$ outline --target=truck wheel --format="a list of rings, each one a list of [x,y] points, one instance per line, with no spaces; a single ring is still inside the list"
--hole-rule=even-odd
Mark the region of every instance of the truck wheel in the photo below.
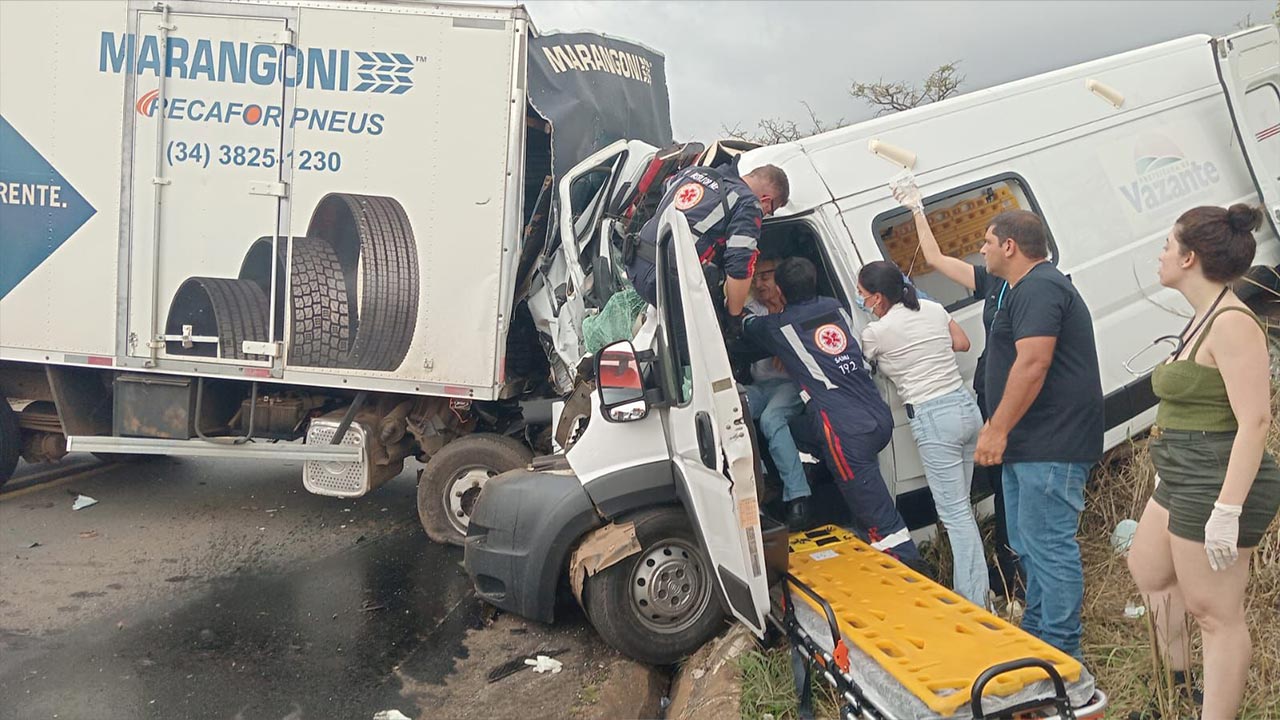
[[[197,343],[191,348],[184,348],[181,342],[173,341],[166,342],[166,352],[175,355],[200,356],[242,360],[263,359],[259,356],[243,353],[242,341],[267,341],[269,308],[267,296],[255,281],[247,280],[207,277],[190,277],[180,286],[171,303],[166,324],[166,334],[180,335],[184,325],[191,325],[193,335],[214,336],[219,337],[219,346],[216,350],[211,344]]]
[[[426,533],[434,542],[462,546],[472,510],[487,480],[501,473],[528,466],[532,458],[532,452],[517,440],[496,434],[473,434],[452,441],[431,457],[419,476],[417,495],[418,515]]]
[[[17,417],[6,399],[0,396],[0,486],[4,485],[12,476],[16,467],[17,461],[21,453],[21,439]]]
[[[417,245],[407,215],[398,201],[390,197],[332,193],[322,198],[312,215],[307,236],[326,239],[333,247],[344,270],[351,307],[351,324],[354,329],[348,367],[378,371],[394,371],[403,362],[413,338],[417,323],[420,282]]]
[[[313,238],[294,238],[293,243],[293,259],[291,269],[291,292],[292,326],[289,362],[293,365],[334,368],[347,366],[353,322],[350,313],[352,308],[341,265],[335,252],[327,241]]]
[[[588,578],[584,590],[584,608],[592,624],[607,643],[629,657],[655,665],[672,664],[693,653],[723,628],[725,614],[715,595],[715,584],[710,562],[701,549],[684,511],[678,507],[662,507],[629,516],[643,550]]]

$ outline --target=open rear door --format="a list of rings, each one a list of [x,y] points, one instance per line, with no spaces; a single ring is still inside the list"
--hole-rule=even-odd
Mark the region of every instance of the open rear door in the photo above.
[[[1272,23],[1215,39],[1213,45],[1219,79],[1224,89],[1240,144],[1260,195],[1267,209],[1268,220],[1274,232],[1280,219],[1280,104],[1280,30]]]
[[[661,219],[658,245],[659,305],[669,366],[678,370],[670,380],[668,391],[675,399],[667,413],[667,435],[673,459],[682,482],[681,493],[733,615],[761,635],[769,601],[755,479],[755,464],[750,437],[712,300],[695,249],[695,242],[682,212],[669,207]]]

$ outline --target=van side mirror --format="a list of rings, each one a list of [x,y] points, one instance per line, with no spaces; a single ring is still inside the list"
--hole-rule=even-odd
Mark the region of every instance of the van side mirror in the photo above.
[[[640,364],[630,341],[619,341],[604,348],[596,354],[596,373],[602,413],[607,421],[614,422],[629,422],[642,419],[648,415],[649,406],[644,397],[644,390]]]

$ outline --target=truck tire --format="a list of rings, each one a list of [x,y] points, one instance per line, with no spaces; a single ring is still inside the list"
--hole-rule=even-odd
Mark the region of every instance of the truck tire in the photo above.
[[[338,193],[332,193],[322,199],[312,215],[307,235],[330,241],[342,265],[351,307],[350,315],[353,337],[347,367],[377,371],[395,371],[403,362],[413,338],[417,322],[420,288],[418,253],[413,232],[403,207],[394,198]]]
[[[292,319],[291,342],[288,360],[291,365],[334,368],[346,366],[350,349],[352,322],[348,291],[337,255],[327,241],[313,238],[294,238],[293,243],[293,257],[291,269],[291,297]]]
[[[583,605],[588,617],[602,639],[628,657],[655,665],[672,664],[693,653],[722,629],[726,617],[717,596],[711,564],[701,549],[684,510],[676,505],[640,511],[622,520],[633,522],[641,551],[587,578],[584,589]]]
[[[6,398],[0,397],[0,487],[12,477],[21,452],[21,437],[18,424],[17,414],[13,411]]]
[[[288,265],[288,239],[283,237],[273,244],[273,237],[267,236],[254,241],[246,253],[238,274],[239,279],[253,281],[259,285],[270,301],[272,294],[272,250],[274,245],[276,257],[275,273],[276,281],[275,285],[276,297],[274,319],[274,340],[283,337],[285,310],[286,269]]]
[[[418,515],[426,533],[434,542],[462,546],[471,512],[487,480],[504,472],[528,466],[532,459],[532,452],[517,440],[496,434],[473,434],[452,441],[431,457],[419,475],[417,494]]]
[[[218,349],[207,343],[196,343],[192,348],[183,348],[181,342],[173,341],[166,342],[166,351],[172,355],[184,355],[243,360],[264,358],[243,353],[242,342],[247,340],[263,342],[267,340],[269,307],[267,297],[258,284],[250,280],[204,277],[193,277],[187,279],[180,287],[172,300],[166,324],[166,334],[180,335],[184,325],[191,325],[193,335],[215,336],[219,338]]]

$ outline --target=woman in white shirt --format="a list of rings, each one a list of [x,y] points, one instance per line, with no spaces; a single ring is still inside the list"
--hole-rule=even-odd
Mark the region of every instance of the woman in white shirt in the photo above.
[[[968,351],[969,339],[939,303],[920,299],[896,264],[878,260],[864,266],[858,276],[858,305],[879,319],[863,330],[861,347],[866,358],[893,382],[904,402],[939,517],[949,537],[954,560],[954,591],[981,607],[987,607],[988,576],[984,549],[970,500],[973,459],[982,420],[975,400],[965,385],[956,361],[955,351]]]

